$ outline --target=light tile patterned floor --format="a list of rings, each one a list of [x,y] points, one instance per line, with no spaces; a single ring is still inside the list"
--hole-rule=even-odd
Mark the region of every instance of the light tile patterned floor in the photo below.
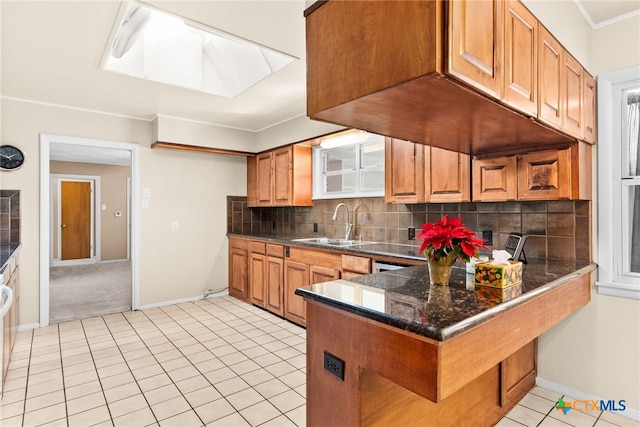
[[[305,426],[305,366],[306,330],[229,296],[141,311],[118,314],[64,323],[18,334],[0,408],[0,426],[148,426]],[[615,414],[605,413],[586,414],[570,411],[566,416],[552,407],[560,396],[536,387],[499,423],[499,427],[520,426],[617,426],[639,425]]]

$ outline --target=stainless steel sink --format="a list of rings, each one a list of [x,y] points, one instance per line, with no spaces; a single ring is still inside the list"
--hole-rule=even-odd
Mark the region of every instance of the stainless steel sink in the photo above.
[[[375,243],[373,242],[368,242],[357,240],[338,239],[323,237],[314,238],[308,238],[292,239],[292,241],[297,242],[302,242],[312,244],[324,245],[333,246],[355,246]]]

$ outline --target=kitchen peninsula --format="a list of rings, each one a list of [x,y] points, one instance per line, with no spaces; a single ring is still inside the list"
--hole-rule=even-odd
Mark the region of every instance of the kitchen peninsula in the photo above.
[[[316,284],[296,290],[307,302],[307,422],[308,426],[327,425],[493,425],[534,385],[536,373],[536,337],[590,301],[590,275],[596,265],[588,262],[533,259],[526,265],[519,295],[502,298],[475,288],[464,269],[454,269],[449,287],[429,287],[427,266],[417,266],[389,272]]]

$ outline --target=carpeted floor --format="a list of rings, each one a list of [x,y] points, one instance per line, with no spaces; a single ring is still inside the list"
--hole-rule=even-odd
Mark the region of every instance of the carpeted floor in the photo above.
[[[56,323],[127,311],[131,310],[131,302],[132,298],[131,289],[131,264],[129,260],[120,262],[109,262],[84,265],[54,267],[50,269],[50,323]]]

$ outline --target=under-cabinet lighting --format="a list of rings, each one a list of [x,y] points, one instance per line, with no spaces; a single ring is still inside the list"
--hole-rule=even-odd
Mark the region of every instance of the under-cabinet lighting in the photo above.
[[[321,140],[320,146],[325,149],[335,148],[339,147],[353,144],[364,141],[370,136],[366,131],[358,130],[352,130],[332,136],[326,137]]]

